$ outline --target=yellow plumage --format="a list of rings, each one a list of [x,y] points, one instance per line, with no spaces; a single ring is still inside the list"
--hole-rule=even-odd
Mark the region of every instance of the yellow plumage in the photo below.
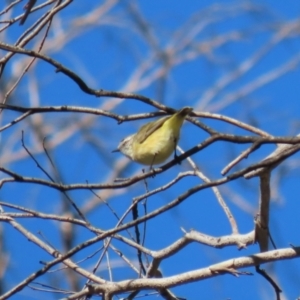
[[[180,110],[171,116],[164,117],[155,121],[150,122],[141,127],[137,133],[122,140],[116,151],[120,151],[132,160],[145,165],[153,165],[162,163],[175,151],[180,135],[180,130],[185,118],[193,109],[189,107],[185,107]]]

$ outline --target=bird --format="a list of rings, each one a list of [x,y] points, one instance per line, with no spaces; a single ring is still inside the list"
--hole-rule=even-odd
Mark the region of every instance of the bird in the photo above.
[[[180,131],[184,121],[188,114],[192,112],[194,108],[188,107],[183,107],[171,116],[166,116],[154,121],[149,122],[142,126],[136,133],[126,137],[120,142],[117,149],[111,152],[120,152],[132,160],[143,165],[148,165],[152,167],[154,165],[161,164],[168,159],[174,151],[174,158],[177,159],[176,147],[180,137]]]

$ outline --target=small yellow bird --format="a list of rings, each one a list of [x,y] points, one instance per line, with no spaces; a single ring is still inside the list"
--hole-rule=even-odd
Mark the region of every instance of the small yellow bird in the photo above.
[[[176,157],[176,147],[180,137],[180,130],[187,115],[194,110],[190,107],[184,107],[172,115],[164,117],[154,121],[147,123],[140,128],[137,133],[129,136],[123,139],[118,146],[118,148],[111,152],[121,152],[126,156],[132,160],[144,165],[149,165],[151,166],[163,163],[175,150],[175,159]]]

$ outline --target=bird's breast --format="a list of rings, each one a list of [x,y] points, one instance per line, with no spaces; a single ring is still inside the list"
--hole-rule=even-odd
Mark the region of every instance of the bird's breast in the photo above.
[[[134,155],[133,160],[134,160],[142,164],[149,165],[161,164],[170,156],[175,149],[177,142],[179,138],[179,133],[176,135],[173,130],[166,129],[162,130],[157,130],[152,134],[142,143],[134,143],[133,148],[134,146]]]

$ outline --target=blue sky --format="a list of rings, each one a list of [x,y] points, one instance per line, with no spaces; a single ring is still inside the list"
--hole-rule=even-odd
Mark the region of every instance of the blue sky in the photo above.
[[[118,3],[98,20],[82,28],[76,22],[87,20],[86,15],[106,1],[87,4],[83,1],[76,1],[60,14],[54,23],[44,50],[47,54],[81,76],[91,88],[132,92],[146,96],[176,109],[187,105],[201,111],[222,114],[263,129],[274,135],[296,135],[299,131],[300,93],[298,60],[289,71],[283,71],[288,62],[299,55],[300,46],[298,30],[279,41],[271,43],[286,24],[298,23],[300,8],[299,1],[256,1],[242,2],[222,1],[219,7],[215,1],[133,1],[153,41],[141,30],[136,19],[128,13],[128,1]],[[126,122],[118,125],[116,121],[102,116],[91,116],[81,113],[48,113],[31,117],[1,133],[1,165],[23,175],[46,179],[45,175],[25,153],[21,145],[21,133],[23,129],[26,144],[45,169],[59,181],[66,183],[112,183],[115,175],[127,177],[141,172],[141,166],[111,152],[123,137],[136,131],[145,120]],[[157,111],[153,107],[132,99],[99,98],[86,94],[69,78],[44,62],[37,62],[24,77],[8,103],[23,106],[69,105],[98,108],[122,115]],[[194,195],[180,205],[147,223],[146,245],[151,249],[158,250],[171,244],[183,235],[181,228],[192,229],[214,236],[231,234],[229,223],[211,190],[205,190]],[[295,154],[273,174],[270,225],[272,235],[278,248],[285,248],[299,243],[297,214],[299,210],[299,154]],[[235,277],[226,275],[174,288],[176,295],[189,299],[274,299],[274,290],[251,268],[247,268],[255,275]],[[28,241],[7,224],[3,224],[6,253],[11,256],[4,281],[7,290],[41,267],[38,261],[50,261],[51,257]],[[215,249],[194,243],[176,255],[164,261],[161,267],[165,277],[210,265],[227,259],[254,254],[259,251],[257,244],[239,251],[234,247]],[[53,189],[32,184],[6,183],[1,190],[2,201],[49,213],[66,214],[69,208],[63,195]],[[259,182],[257,178],[249,180],[239,179],[219,189],[236,219],[241,234],[253,230],[253,217],[257,208]],[[200,170],[211,180],[221,178],[221,170],[247,146],[220,142],[192,156]],[[106,205],[93,205],[97,200],[90,191],[73,191],[68,193],[94,226],[104,229],[112,228],[117,222]],[[264,266],[278,282],[287,300],[299,297],[300,264],[297,260],[278,262]],[[133,198],[145,193],[145,185],[141,182],[126,190],[94,191],[121,216],[130,204]],[[63,251],[59,223],[53,221],[18,219],[20,223],[35,234],[41,232],[47,241]],[[149,212],[173,200],[184,191],[201,183],[197,177],[187,177],[171,188],[148,199],[147,208]],[[205,139],[208,135],[186,121],[179,146],[187,150]],[[156,177],[147,179],[147,189],[152,190],[172,180],[177,174],[191,169],[187,161]],[[137,276],[111,251],[114,280],[133,278]],[[209,101],[205,100],[209,91],[215,92],[218,85],[251,59],[255,60],[253,66],[220,89]],[[224,133],[250,134],[221,121],[201,118],[202,122]],[[16,23],[3,38],[6,43],[13,43],[22,31],[33,23],[39,15],[33,14],[22,28]],[[233,169],[238,170],[262,158],[273,150],[274,146],[264,146]],[[167,76],[158,76],[164,61],[156,55],[155,48],[174,54]],[[4,78],[9,79],[19,66],[22,55],[16,55],[5,68]],[[76,227],[72,246],[92,237],[91,232]],[[26,288],[12,299],[35,299],[35,292]],[[115,242],[125,254],[137,264],[135,250]],[[59,177],[41,147],[44,136],[47,143]],[[248,92],[247,87],[277,74],[277,70],[283,74]],[[20,114],[4,110],[1,127]],[[75,261],[85,257],[100,247],[100,243],[75,256]],[[97,258],[92,258],[81,265],[91,270]],[[106,264],[100,267],[99,276],[108,278]],[[64,33],[61,48],[56,40],[62,29]],[[60,299],[45,292],[44,299]],[[120,173],[113,171],[122,164],[126,165]],[[56,284],[54,274],[46,277]],[[195,34],[186,47],[183,43]],[[232,95],[247,90],[235,99]],[[139,214],[143,215],[143,205],[139,206]],[[15,10],[15,15],[21,12],[21,6]],[[66,284],[60,284],[64,288],[71,288]],[[155,295],[146,299],[158,299]],[[144,64],[146,71],[139,69]],[[247,4],[252,9],[246,11]],[[33,43],[26,46],[29,50]]]

